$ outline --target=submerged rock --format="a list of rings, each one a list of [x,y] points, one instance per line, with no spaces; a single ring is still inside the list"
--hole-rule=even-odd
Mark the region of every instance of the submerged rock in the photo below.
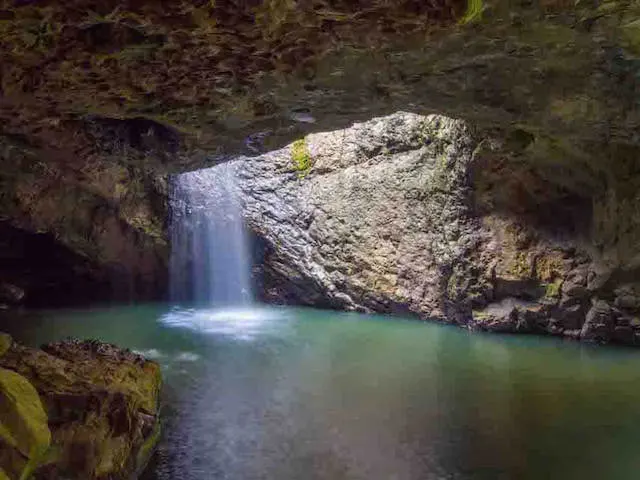
[[[0,357],[0,398],[3,407],[0,411],[0,467],[10,479],[24,478],[25,472],[32,472],[35,479],[65,478],[82,480],[97,479],[130,479],[142,471],[159,436],[158,397],[161,380],[158,365],[126,350],[102,342],[72,340],[45,345],[39,350],[19,345],[5,338],[7,349]]]

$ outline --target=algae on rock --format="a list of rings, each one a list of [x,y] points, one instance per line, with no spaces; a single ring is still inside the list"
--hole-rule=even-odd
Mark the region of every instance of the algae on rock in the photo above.
[[[300,139],[291,144],[291,154],[294,170],[298,172],[298,178],[304,178],[309,171],[312,165],[312,161],[306,139]]]
[[[29,479],[34,470],[38,468],[50,445],[51,439],[51,433],[48,427],[47,417],[37,391],[26,378],[10,370],[0,368],[0,471],[17,480],[25,480]]]

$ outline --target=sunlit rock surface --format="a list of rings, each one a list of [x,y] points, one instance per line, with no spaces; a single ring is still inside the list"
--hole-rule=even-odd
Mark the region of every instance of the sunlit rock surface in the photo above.
[[[616,229],[630,221],[626,216],[603,212],[602,202],[622,197],[615,179],[609,183],[566,167],[533,163],[539,148],[547,148],[546,141],[522,135],[499,136],[497,132],[477,129],[462,121],[441,117],[400,113],[366,122],[345,130],[307,136],[304,147],[310,163],[302,170],[296,157],[301,147],[291,147],[245,161],[241,172],[247,222],[265,242],[266,297],[282,301],[384,312],[412,312],[420,316],[493,331],[543,332],[601,342],[637,343],[640,339],[637,256],[639,251],[625,236],[636,239],[638,228],[625,228],[625,234],[612,241],[603,237],[599,225],[604,221]]]
[[[0,339],[0,403],[0,479],[3,471],[10,480],[25,478],[31,474],[36,479],[63,478],[83,480],[98,479],[128,479],[141,472],[147,462],[159,435],[158,410],[158,397],[161,380],[159,366],[135,354],[101,342],[72,340],[45,345],[41,350],[20,346],[4,335]]]

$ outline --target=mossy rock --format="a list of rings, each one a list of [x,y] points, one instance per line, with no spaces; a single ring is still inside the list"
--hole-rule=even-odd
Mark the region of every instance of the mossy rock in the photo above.
[[[158,439],[158,397],[161,381],[159,365],[129,351],[96,341],[67,341],[45,345],[40,349],[27,348],[15,343],[0,359],[0,367],[25,376],[30,380],[45,406],[51,426],[51,446],[44,456],[40,455],[34,464],[36,476],[82,480],[113,478],[133,478],[134,473],[139,472],[149,458]],[[3,462],[0,450],[0,468],[5,468],[8,462]],[[15,469],[9,473],[10,478],[23,479],[13,474]],[[0,403],[0,419],[3,410]]]
[[[549,299],[555,299],[559,298],[561,294],[562,280],[557,278],[554,282],[545,284],[545,297]]]
[[[136,458],[136,470],[138,473],[142,473],[146,467],[156,447],[161,435],[162,431],[160,422],[157,422],[152,433],[148,437],[140,448]]]
[[[13,341],[10,335],[4,333],[0,333],[0,356],[2,356],[11,346],[13,342]]]
[[[5,444],[4,453],[0,455],[0,465],[8,474],[17,479],[26,479],[39,464],[49,447],[51,440],[51,434],[48,427],[47,418],[38,393],[31,383],[24,377],[10,370],[0,368],[0,442]]]
[[[309,171],[312,165],[312,158],[307,144],[306,139],[301,139],[294,142],[291,146],[291,155],[294,168],[298,173],[299,178],[303,178]]]

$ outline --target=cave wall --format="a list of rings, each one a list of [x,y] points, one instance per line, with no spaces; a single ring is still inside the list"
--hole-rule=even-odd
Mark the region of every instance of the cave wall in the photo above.
[[[96,123],[114,126],[128,121],[158,126],[175,138],[172,165],[176,171],[205,163],[208,153],[231,154],[269,151],[307,133],[343,128],[354,122],[398,111],[438,113],[484,125],[520,126],[533,132],[638,145],[640,120],[638,97],[640,37],[637,30],[640,7],[635,0],[566,1],[562,0],[370,0],[247,1],[170,0],[33,2],[5,0],[0,6],[0,53],[4,69],[0,78],[2,131],[12,135],[22,135],[49,148],[81,146],[86,154],[95,148],[88,139]]]
[[[0,142],[0,280],[6,293],[0,303],[44,306],[115,300],[122,301],[162,298],[166,290],[168,250],[165,234],[166,208],[166,182],[162,176],[149,174],[142,169],[124,162],[125,156],[86,157],[71,163],[65,156],[69,152],[47,152],[16,137],[1,137]]]

